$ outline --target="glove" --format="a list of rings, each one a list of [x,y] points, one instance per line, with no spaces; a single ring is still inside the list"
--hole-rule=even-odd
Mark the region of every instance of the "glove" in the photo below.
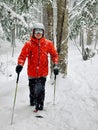
[[[18,65],[16,67],[16,73],[18,73],[18,75],[21,71],[23,67],[24,66]]]
[[[54,75],[58,75],[59,73],[59,69],[57,64],[55,64],[53,69],[54,73]]]

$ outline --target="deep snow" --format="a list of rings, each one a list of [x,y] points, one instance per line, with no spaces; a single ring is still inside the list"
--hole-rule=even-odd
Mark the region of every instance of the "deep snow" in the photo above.
[[[52,129],[55,130],[98,130],[98,56],[97,52],[96,54],[92,59],[85,61],[83,61],[80,54],[75,45],[70,42],[69,43],[68,66],[68,75],[64,78],[60,73],[57,77],[56,88],[56,98],[55,105],[53,105],[53,91],[54,89],[53,80],[48,77],[46,85],[46,91],[45,106],[43,111],[36,114],[40,115],[41,115],[45,118],[36,118],[35,115],[36,115],[33,111],[34,108],[29,106],[29,95],[28,82],[28,78],[26,74],[26,63],[20,75],[20,79],[19,79],[17,95],[14,114],[13,124],[11,125],[12,108],[13,104],[15,90],[16,84],[16,78],[17,76],[15,72],[15,68],[17,63],[17,58],[21,49],[22,45],[19,41],[16,41],[17,45],[14,51],[15,51],[14,57],[11,57],[12,49],[9,43],[5,42],[0,39],[0,94],[0,128],[3,130],[48,130]]]

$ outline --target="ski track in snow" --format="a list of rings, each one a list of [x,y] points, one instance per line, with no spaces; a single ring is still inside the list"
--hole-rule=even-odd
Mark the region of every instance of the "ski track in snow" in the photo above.
[[[46,93],[44,110],[42,111],[38,111],[38,113],[33,113],[34,107],[29,107],[29,97],[28,82],[26,74],[26,66],[24,66],[24,68],[22,72],[21,73],[18,85],[18,89],[15,107],[14,114],[13,123],[11,126],[12,107],[13,105],[14,93],[16,85],[16,78],[17,76],[15,72],[15,68],[19,51],[19,50],[18,46],[15,51],[16,51],[14,58],[10,58],[10,56],[8,56],[7,61],[11,61],[7,65],[7,69],[4,74],[0,73],[1,82],[0,87],[0,127],[3,130],[51,130],[49,129],[58,130],[98,130],[98,87],[97,89],[98,81],[98,71],[97,67],[98,59],[98,55],[96,55],[92,61],[82,61],[81,57],[78,51],[72,44],[69,49],[69,59],[68,76],[62,79],[62,75],[57,76],[56,86],[56,90],[55,105],[53,103],[53,83],[52,85],[53,79],[48,79],[46,85]],[[3,60],[2,61],[5,65],[6,57],[3,50],[3,54],[1,56]],[[40,115],[44,117],[45,118],[37,118],[34,116],[39,115]]]

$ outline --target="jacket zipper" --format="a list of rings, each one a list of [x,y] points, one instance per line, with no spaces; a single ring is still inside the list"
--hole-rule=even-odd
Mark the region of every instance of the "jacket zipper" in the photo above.
[[[38,73],[40,61],[40,43],[38,39],[38,64],[36,68],[37,77],[38,77]]]

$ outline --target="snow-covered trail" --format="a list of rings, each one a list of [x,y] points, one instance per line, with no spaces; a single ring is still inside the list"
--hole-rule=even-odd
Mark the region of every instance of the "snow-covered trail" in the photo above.
[[[11,117],[12,106],[13,100],[13,92],[8,90],[6,95],[5,91],[2,95],[2,99],[0,96],[0,104],[1,108],[0,113],[0,117],[2,117],[0,123],[2,130],[21,130],[21,129],[25,130],[29,129],[30,130],[34,129],[38,130],[39,129],[44,130],[48,130],[52,129],[57,130],[75,130],[73,129],[79,130],[77,129],[82,130],[82,129],[87,130],[85,129],[97,130],[98,126],[97,122],[98,120],[98,113],[97,115],[98,110],[95,108],[97,107],[95,103],[96,102],[90,101],[86,91],[84,94],[84,96],[80,94],[82,94],[79,90],[78,86],[76,84],[76,87],[73,87],[74,83],[74,82],[70,81],[72,80],[67,78],[66,79],[60,79],[60,81],[62,80],[62,83],[59,83],[58,84],[56,96],[56,103],[54,106],[52,101],[53,97],[53,89],[51,85],[47,83],[47,88],[46,94],[45,107],[43,112],[39,112],[38,115],[41,115],[45,118],[36,118],[35,115],[37,114],[33,113],[33,108],[29,106],[28,92],[28,88],[24,86],[20,86],[20,88],[18,88],[17,99],[15,108],[13,125],[10,125]],[[62,84],[64,84],[65,81],[65,85],[62,86]],[[48,87],[50,87],[49,89],[48,91]],[[13,88],[11,90],[15,91],[13,89]]]
[[[40,114],[45,118],[39,119],[38,120],[35,116],[35,113],[33,113],[33,108],[29,106],[28,92],[28,88],[27,86],[23,86],[22,82],[20,81],[18,90],[16,103],[14,115],[14,122],[12,126],[10,125],[11,119],[11,114],[13,102],[14,90],[15,84],[12,83],[12,81],[8,81],[6,85],[6,83],[4,83],[4,86],[6,86],[5,90],[7,91],[2,91],[2,95],[0,92],[0,104],[1,108],[0,117],[3,117],[3,120],[0,121],[0,125],[2,128],[2,130],[9,129],[13,129],[13,128],[17,130],[24,129],[40,129],[38,128],[44,129],[48,129],[46,130],[53,128],[51,129],[57,130],[55,129],[60,129],[64,127],[65,128],[66,124],[66,123],[63,123],[62,120],[65,120],[64,113],[66,113],[63,106],[59,103],[59,99],[56,97],[57,100],[55,101],[57,102],[56,105],[53,105],[53,87],[52,85],[48,85],[48,82],[47,84],[47,88],[46,88],[47,90],[49,86],[50,87],[49,90],[46,91],[46,95],[45,110],[42,112],[38,112],[39,116]],[[8,85],[11,88],[7,89]],[[63,126],[64,124],[65,124],[65,126]],[[55,95],[57,96],[57,94]],[[6,126],[5,124],[6,122]],[[64,99],[64,96],[63,97]]]
[[[13,58],[8,57],[9,64],[7,64],[7,69],[8,70],[4,71],[4,74],[0,73],[0,124],[0,128],[2,128],[2,130],[34,130],[48,130],[52,129],[57,130],[98,130],[98,87],[97,89],[98,81],[98,68],[97,70],[98,63],[97,58],[98,60],[98,55],[96,55],[92,61],[87,61],[83,62],[80,55],[78,51],[74,45],[73,46],[71,45],[69,49],[69,57],[68,76],[62,79],[62,75],[57,76],[56,89],[56,98],[55,105],[53,105],[53,89],[54,91],[53,84],[52,85],[53,80],[48,78],[46,85],[46,94],[44,111],[40,112],[38,112],[38,115],[41,115],[45,118],[36,118],[35,116],[36,114],[32,112],[34,108],[29,106],[29,96],[28,81],[26,73],[26,65],[24,68],[20,75],[20,76],[16,101],[14,115],[13,125],[11,125],[11,118],[13,102],[14,97],[14,93],[16,85],[16,78],[17,76],[15,72],[15,68],[18,54],[20,48],[17,47],[15,57]],[[4,53],[1,55],[2,59],[2,63],[4,63],[4,59],[6,61]]]

